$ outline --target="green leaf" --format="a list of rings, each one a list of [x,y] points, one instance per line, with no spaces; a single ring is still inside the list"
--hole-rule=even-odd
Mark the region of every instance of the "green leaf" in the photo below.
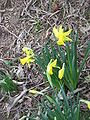
[[[45,45],[45,49],[44,47],[48,60],[47,65],[50,60],[51,58],[51,53],[49,51],[51,50],[49,50],[47,45]]]
[[[52,79],[53,86],[57,88],[59,91],[60,87],[60,79],[56,78],[58,77],[54,75],[56,74],[52,75],[51,79]]]
[[[51,97],[47,95],[46,96],[46,97],[50,103],[54,104],[55,105],[56,104],[55,100]]]
[[[57,53],[57,52],[54,45],[56,45],[54,43],[50,43],[51,53],[51,57],[55,59],[56,59]]]
[[[65,57],[66,59],[65,55],[65,51],[59,46],[58,45],[58,50],[59,54],[62,59],[62,63],[65,63]]]
[[[45,71],[46,69],[45,65],[43,64],[43,60],[40,55],[39,55],[35,57],[35,61],[42,69],[43,70]]]
[[[51,77],[48,73],[49,72],[46,72],[47,78],[52,88],[53,88],[53,86],[52,82]]]
[[[61,91],[64,101],[66,107],[68,110],[69,106],[68,99],[67,98],[64,91],[63,86],[61,86]]]
[[[2,74],[2,78],[0,80],[0,86],[4,91],[9,92],[16,91],[17,89],[17,87],[15,83],[14,84],[10,76],[11,75],[5,74],[2,70],[2,73],[0,70],[0,77]]]
[[[77,108],[76,106],[74,112],[75,118],[75,120],[80,120],[80,105],[78,103]]]

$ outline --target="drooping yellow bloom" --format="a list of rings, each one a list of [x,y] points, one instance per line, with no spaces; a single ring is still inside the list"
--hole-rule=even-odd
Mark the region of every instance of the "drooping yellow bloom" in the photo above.
[[[56,67],[57,61],[57,59],[55,59],[52,63],[52,59],[51,59],[47,66],[47,71],[49,75],[52,75],[53,73],[53,67]]]
[[[66,32],[65,33],[62,27],[62,26],[61,24],[58,30],[55,26],[53,29],[53,32],[55,36],[58,40],[57,43],[59,45],[65,45],[65,42],[68,41],[73,41],[67,36],[71,33],[72,29],[70,29]]]
[[[20,58],[20,61],[22,65],[25,65],[27,62],[28,66],[31,62],[34,62],[34,54],[32,49],[27,49],[29,48],[25,47],[21,50],[25,53],[26,53],[26,57],[22,58]]]
[[[84,99],[80,100],[80,102],[85,102],[83,103],[87,104],[88,109],[90,110],[90,101],[86,100],[82,100]]]
[[[65,63],[63,63],[62,69],[59,70],[58,74],[58,78],[61,79],[63,78],[64,74],[65,67],[64,69]]]

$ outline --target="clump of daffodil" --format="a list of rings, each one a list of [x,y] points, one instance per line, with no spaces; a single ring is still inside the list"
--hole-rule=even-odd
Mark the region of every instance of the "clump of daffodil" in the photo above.
[[[57,44],[60,45],[65,45],[65,42],[70,41],[71,41],[73,40],[68,37],[72,30],[73,29],[70,29],[67,31],[65,33],[62,27],[62,25],[60,25],[58,29],[55,27],[53,28],[53,32],[56,38],[58,39]]]
[[[53,73],[53,68],[56,67],[57,61],[57,59],[54,60],[54,61],[51,59],[47,66],[47,73],[50,75],[54,74]]]
[[[86,104],[87,104],[88,109],[90,110],[90,101],[86,100],[82,100],[84,99],[80,100],[80,102],[82,102]]]
[[[58,78],[61,79],[63,78],[65,69],[65,67],[64,69],[65,63],[63,63],[63,65],[61,69],[59,70],[58,74]]]
[[[26,57],[22,58],[20,58],[20,61],[22,65],[25,65],[27,63],[29,66],[30,64],[30,63],[35,61],[34,56],[33,50],[26,47],[25,46],[22,50],[26,55]]]

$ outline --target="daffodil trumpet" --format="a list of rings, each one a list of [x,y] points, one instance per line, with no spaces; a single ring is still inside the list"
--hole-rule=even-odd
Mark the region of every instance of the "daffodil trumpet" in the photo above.
[[[54,61],[51,59],[47,66],[47,73],[50,75],[54,74],[53,73],[53,68],[55,68],[57,63],[57,59],[54,60]]]
[[[65,69],[65,63],[63,63],[63,65],[61,69],[59,70],[58,74],[58,78],[61,80],[63,78]]]

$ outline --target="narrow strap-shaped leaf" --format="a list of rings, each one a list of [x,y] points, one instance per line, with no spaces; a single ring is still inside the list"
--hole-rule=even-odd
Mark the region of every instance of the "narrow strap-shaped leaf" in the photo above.
[[[72,77],[73,89],[75,89],[78,81],[77,78],[77,69],[75,67],[75,57],[73,57],[72,64]]]
[[[67,84],[66,85],[70,89],[72,87],[72,88],[75,87],[73,86],[73,80],[71,75],[68,66],[65,67],[65,77],[66,79],[65,80],[68,81],[68,85]],[[70,87],[70,86],[72,86]]]
[[[51,97],[47,95],[46,96],[46,97],[50,103],[56,105],[56,101]]]
[[[56,50],[54,45],[51,44],[53,43],[50,44],[52,54],[51,52],[51,54],[54,59],[56,59],[58,55],[57,51]]]
[[[60,120],[65,120],[65,118],[63,112],[62,112],[60,107],[58,103],[56,105],[56,110],[55,108],[56,112],[60,115]]]
[[[59,46],[58,45],[58,50],[63,62],[64,64],[65,62],[65,53],[63,49]]]
[[[61,91],[65,104],[68,109],[69,107],[69,105],[68,100],[66,96],[62,85],[61,87]]]
[[[46,72],[47,78],[52,88],[53,88],[53,82],[52,84],[51,76],[47,73],[49,72]]]
[[[67,43],[66,50],[67,56],[68,62],[67,60],[68,63],[71,75],[72,75],[72,60],[70,56],[70,52],[71,52],[68,44]]]
[[[35,57],[35,62],[45,71],[46,70],[45,65],[43,61],[43,58],[42,60],[40,55],[39,55]]]
[[[49,59],[45,50],[45,48],[43,48],[42,53],[43,65],[44,63],[47,67],[47,65],[49,61]]]
[[[50,61],[51,57],[50,50],[49,50],[47,45],[45,45],[45,51],[48,58],[48,63]]]

